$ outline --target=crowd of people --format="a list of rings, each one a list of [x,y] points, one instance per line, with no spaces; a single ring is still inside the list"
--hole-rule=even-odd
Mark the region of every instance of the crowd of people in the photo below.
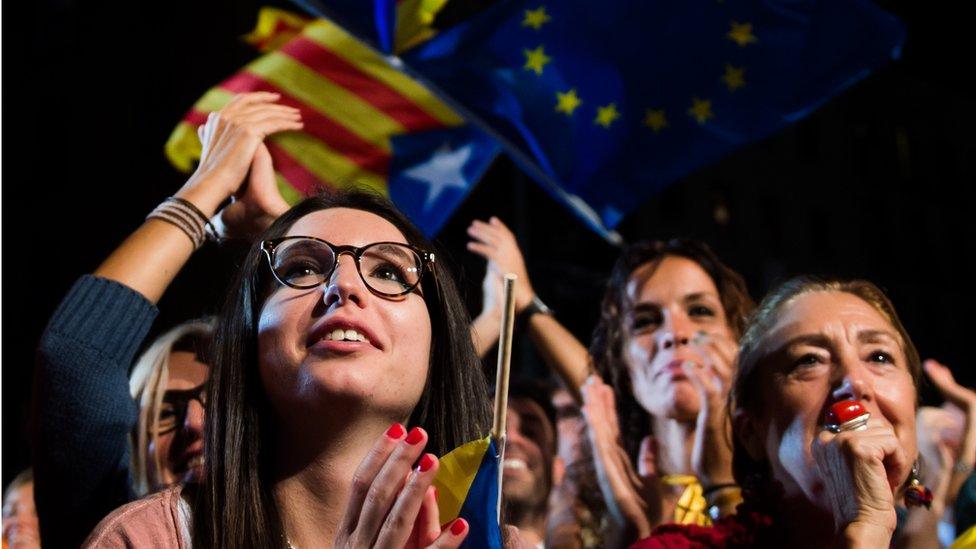
[[[514,234],[497,217],[470,224],[468,249],[487,261],[482,312],[471,321],[445,255],[386,199],[361,190],[324,193],[289,207],[279,193],[265,137],[302,127],[301,115],[269,93],[240,94],[200,127],[203,155],[196,172],[92,273],[81,276],[53,314],[38,347],[32,418],[33,466],[6,487],[3,505],[4,547],[372,547],[458,547],[471,531],[464,519],[441,521],[434,482],[443,454],[491,430],[491,391],[481,363],[499,340],[505,273],[518,274],[515,296],[518,334],[528,338],[552,372],[547,378],[511,381],[503,474],[502,540],[510,547],[931,547],[976,544],[976,392],[957,383],[947,366],[920,357],[888,297],[870,281],[794,277],[755,303],[743,279],[702,242],[687,240],[640,242],[627,246],[613,267],[588,349],[537,296]],[[246,238],[252,241],[216,318],[188,320],[145,346],[159,300],[185,263],[206,239]],[[942,408],[919,407],[919,386],[926,378],[946,398]]]

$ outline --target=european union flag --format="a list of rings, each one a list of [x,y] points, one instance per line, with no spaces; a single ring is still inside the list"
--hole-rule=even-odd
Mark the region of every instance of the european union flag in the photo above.
[[[408,67],[497,137],[530,174],[606,236],[630,209],[675,180],[797,120],[880,65],[899,56],[905,33],[899,20],[864,0],[683,0],[609,0],[594,2],[587,0],[507,0],[411,50],[403,57]]]

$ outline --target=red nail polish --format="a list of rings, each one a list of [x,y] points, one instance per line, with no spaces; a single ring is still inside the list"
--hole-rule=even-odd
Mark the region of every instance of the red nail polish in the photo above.
[[[467,522],[462,518],[457,518],[452,524],[450,528],[452,535],[459,536],[467,530]]]
[[[419,463],[419,471],[424,472],[428,471],[436,464],[436,459],[433,455],[428,453],[429,454],[424,454]]]
[[[435,501],[439,500],[439,491],[437,487],[436,486],[432,486],[434,494],[435,500]]]
[[[399,423],[395,423],[386,431],[386,435],[390,438],[396,440],[402,437],[405,431],[404,427]]]
[[[415,445],[420,442],[423,438],[423,430],[418,427],[413,427],[415,428],[411,429],[405,440],[408,444]]]

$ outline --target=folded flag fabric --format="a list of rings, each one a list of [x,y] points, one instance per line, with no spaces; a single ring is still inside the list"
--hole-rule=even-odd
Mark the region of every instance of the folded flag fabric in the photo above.
[[[437,13],[446,5],[448,0],[292,0],[295,4],[318,17],[325,17],[334,21],[362,40],[386,54],[399,53],[427,39],[435,34],[432,24]]]
[[[459,517],[463,518],[468,522],[470,530],[463,544],[464,547],[500,549],[502,545],[501,534],[497,517],[499,497],[499,456],[496,442],[490,435],[482,439],[472,441],[458,447],[440,458],[440,466],[433,483],[438,491],[438,504],[441,523],[445,525]]]
[[[488,9],[403,54],[404,64],[467,116],[489,130],[528,172],[599,231],[607,235],[628,211],[668,184],[807,115],[825,101],[882,64],[898,57],[905,35],[902,23],[866,0],[691,0],[679,2],[659,0],[613,0],[597,3],[581,0],[502,0]]]
[[[269,51],[204,94],[173,131],[164,149],[169,159],[178,168],[188,172],[201,154],[196,129],[212,111],[222,108],[235,94],[254,91],[271,91],[281,94],[280,102],[300,109],[305,130],[274,135],[267,140],[283,196],[292,203],[319,190],[353,185],[370,188],[390,197],[428,236],[436,233],[495,158],[499,150],[496,143],[464,120],[420,83],[390,66],[383,56],[325,18],[307,21],[295,15],[287,19],[267,13],[247,40]]]
[[[261,52],[268,52],[276,50],[296,36],[313,19],[278,8],[266,7],[259,11],[254,30],[242,38]]]

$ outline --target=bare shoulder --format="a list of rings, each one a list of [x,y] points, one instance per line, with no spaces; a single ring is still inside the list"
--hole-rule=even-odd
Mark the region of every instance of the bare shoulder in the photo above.
[[[187,549],[189,545],[188,532],[188,514],[187,509],[181,498],[182,486],[175,486],[120,507],[103,519],[83,544],[83,548],[134,548]]]

